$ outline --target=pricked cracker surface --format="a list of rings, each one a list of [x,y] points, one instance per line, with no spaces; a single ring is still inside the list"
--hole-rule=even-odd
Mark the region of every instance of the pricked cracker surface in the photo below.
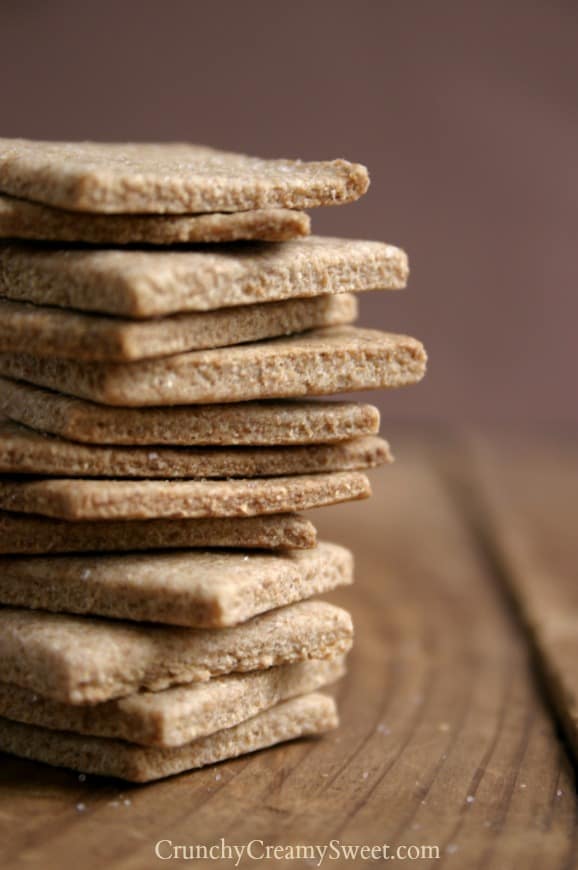
[[[52,699],[71,704],[97,703],[131,694],[143,689],[158,691],[177,684],[200,682],[229,673],[253,671],[310,659],[323,659],[346,653],[351,646],[353,629],[350,614],[326,602],[312,600],[294,604],[262,614],[239,626],[215,629],[195,629],[133,623],[9,608],[0,608],[0,681],[17,685]]]
[[[0,576],[0,604],[65,613],[89,614],[122,619],[202,628],[225,627],[241,623],[263,612],[320,594],[353,582],[353,557],[348,550],[335,544],[321,543],[314,549],[288,551],[281,553],[199,551],[173,553],[41,558],[3,558]]]
[[[0,244],[0,294],[14,300],[140,318],[154,317],[184,311],[202,311],[303,297],[381,289],[401,289],[407,284],[408,263],[406,254],[397,247],[379,242],[313,236],[280,244],[263,243],[212,246],[183,251],[87,249],[65,249],[46,246],[7,242]]]
[[[206,403],[228,403],[246,400],[318,396],[350,391],[401,387],[418,382],[425,375],[427,358],[423,344],[408,336],[344,326],[315,330],[300,335],[226,348],[193,352],[160,359],[125,364],[79,363],[69,360],[43,359],[23,354],[0,354],[0,374],[105,404],[124,407]]]
[[[105,406],[0,377],[0,410],[11,418],[42,432],[50,432],[71,440],[85,443],[123,445],[246,445],[286,445],[330,443],[378,432],[380,419],[378,409],[370,405],[351,402],[290,401],[250,402],[223,405],[149,408],[117,408]]]

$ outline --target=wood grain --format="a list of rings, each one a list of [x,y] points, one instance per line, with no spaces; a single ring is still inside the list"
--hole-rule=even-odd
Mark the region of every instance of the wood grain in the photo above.
[[[557,712],[578,763],[578,534],[576,525],[578,501],[578,458],[573,441],[558,439],[555,444],[536,441],[531,445],[516,443],[515,439],[502,440],[499,447],[477,437],[470,444],[479,479],[476,491],[479,497],[478,509],[485,526],[489,546],[501,568],[501,572],[536,652],[550,699]]]
[[[312,515],[323,537],[354,548],[357,559],[357,586],[330,598],[351,609],[358,631],[348,677],[337,690],[342,716],[341,729],[319,741],[304,741],[147,786],[129,788],[110,780],[79,781],[75,774],[3,757],[0,762],[0,865],[7,868],[76,866],[133,870],[159,866],[152,850],[157,839],[168,838],[179,844],[226,842],[243,844],[256,837],[268,843],[326,843],[334,837],[346,843],[438,845],[441,859],[415,861],[418,867],[511,870],[514,866],[555,870],[571,867],[575,855],[576,811],[573,772],[536,683],[525,639],[505,604],[490,562],[431,456],[417,449],[400,447],[396,466],[374,476],[374,497],[367,503],[334,507]],[[326,862],[324,866],[361,866],[363,862]],[[191,866],[229,866],[233,864],[198,861]],[[239,866],[264,866],[262,861]]]

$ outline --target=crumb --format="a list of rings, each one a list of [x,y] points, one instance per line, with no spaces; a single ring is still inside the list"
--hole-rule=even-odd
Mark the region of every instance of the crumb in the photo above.
[[[81,782],[85,782],[86,780],[86,775],[82,773],[81,772],[78,776],[78,781]]]

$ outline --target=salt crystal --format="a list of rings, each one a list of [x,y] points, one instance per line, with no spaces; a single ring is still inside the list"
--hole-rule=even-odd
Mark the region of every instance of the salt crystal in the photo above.
[[[81,773],[81,774],[78,775],[78,780],[79,782],[83,782],[86,781],[86,775]]]
[[[473,803],[475,801],[475,797],[472,795],[468,795],[466,799],[466,802],[469,804]]]
[[[457,852],[459,848],[457,844],[456,844],[450,843],[452,844],[448,844],[446,848],[446,852],[449,854],[453,854]]]
[[[130,799],[125,799],[124,798],[123,803],[126,806],[130,806],[132,802],[131,801]]]
[[[563,791],[560,789],[558,789],[556,793],[557,798],[558,797],[561,797],[563,795]]]
[[[364,780],[368,779],[369,775],[369,773],[370,772],[367,771],[363,772],[363,778]]]
[[[81,572],[79,577],[83,580],[90,578],[91,574],[91,569],[87,568],[84,568]]]
[[[217,773],[215,776],[215,780],[218,781],[220,781],[222,777],[221,773]]]
[[[80,802],[76,804],[76,810],[79,812],[84,812],[86,808],[86,804]]]

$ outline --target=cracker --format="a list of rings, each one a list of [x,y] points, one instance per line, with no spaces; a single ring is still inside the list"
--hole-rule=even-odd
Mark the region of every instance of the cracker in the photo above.
[[[0,294],[14,300],[133,317],[147,318],[184,311],[203,311],[294,298],[379,289],[399,289],[407,285],[408,257],[399,249],[384,243],[312,236],[304,239],[277,244],[263,243],[211,246],[182,251],[86,249],[67,249],[21,243],[0,243]]]
[[[0,377],[0,410],[11,418],[40,431],[53,433],[77,442],[120,445],[243,445],[248,446],[332,443],[378,432],[380,420],[378,409],[370,405],[351,402],[313,401],[296,401],[248,402],[224,405],[133,409],[108,407]]]
[[[0,682],[12,683],[49,698],[71,704],[97,703],[131,694],[142,689],[157,691],[179,684],[205,681],[228,673],[245,672],[312,659],[323,659],[346,653],[351,646],[353,629],[350,616],[346,611],[325,602],[310,600],[267,612],[233,628],[195,629],[132,623],[8,608],[0,608]]]
[[[32,347],[36,356],[107,362],[136,360],[166,356],[193,350],[221,347],[301,332],[314,328],[352,323],[357,318],[357,301],[351,294],[339,294],[222,309],[210,312],[180,314],[146,321],[127,320],[0,299],[0,351],[25,352]]]
[[[0,139],[0,190],[5,193],[72,210],[108,213],[158,213],[233,212],[269,207],[306,208],[354,201],[366,192],[369,182],[366,167],[343,160],[316,162],[281,159],[264,159],[187,143],[109,143],[34,141],[23,139]]]
[[[0,554],[32,554],[87,552],[140,551],[199,548],[234,548],[274,550],[290,548],[304,549],[314,547],[316,542],[316,531],[311,522],[296,514],[280,514],[241,518],[220,518],[168,520],[71,522],[33,515],[15,514],[0,511]]]
[[[88,446],[41,434],[18,424],[0,419],[0,473],[90,477],[145,478],[236,478],[285,475],[370,468],[392,461],[388,443],[377,436],[368,436],[326,445],[265,447],[169,448],[110,447]]]
[[[166,748],[139,747],[138,745],[105,738],[80,736],[69,732],[53,731],[4,719],[0,720],[0,750],[26,758],[60,767],[68,767],[90,774],[112,776],[135,782],[146,782],[232,758],[299,737],[322,734],[337,727],[338,719],[335,702],[331,697],[318,693],[310,693],[284,702],[242,723],[180,747]]]
[[[0,604],[66,613],[90,614],[114,618],[202,628],[225,627],[242,623],[263,612],[320,594],[353,582],[353,558],[348,550],[335,544],[321,543],[315,549],[287,551],[278,554],[249,551],[223,552],[202,550],[174,553],[71,557],[63,556],[3,559],[0,575]]]
[[[0,684],[0,717],[45,728],[118,739],[147,746],[180,746],[226,728],[230,728],[291,697],[314,691],[342,677],[345,672],[344,658],[340,656],[332,659],[300,662],[247,673],[214,678],[207,682],[169,688],[159,692],[142,692],[98,705],[69,705],[46,699],[13,685]]]
[[[316,508],[345,501],[369,497],[371,491],[367,477],[362,472],[331,472],[318,474],[231,480],[182,480],[174,481],[132,480],[42,479],[27,481],[8,479],[0,481],[0,509],[20,513],[30,513],[70,520],[122,520],[242,517],[282,513]]]
[[[340,392],[399,387],[418,382],[425,375],[427,357],[423,345],[417,340],[408,336],[344,326],[315,330],[303,334],[226,348],[192,352],[138,363],[83,363],[70,360],[43,359],[24,354],[0,354],[0,374],[108,405],[130,407],[204,403],[208,404],[237,402],[246,400],[319,396]]]
[[[232,213],[169,215],[103,215],[74,212],[0,194],[0,238],[77,242],[105,245],[144,244],[167,245],[189,243],[210,243],[249,240],[283,241],[306,236],[310,233],[310,219],[305,213],[288,209],[261,209]]]

